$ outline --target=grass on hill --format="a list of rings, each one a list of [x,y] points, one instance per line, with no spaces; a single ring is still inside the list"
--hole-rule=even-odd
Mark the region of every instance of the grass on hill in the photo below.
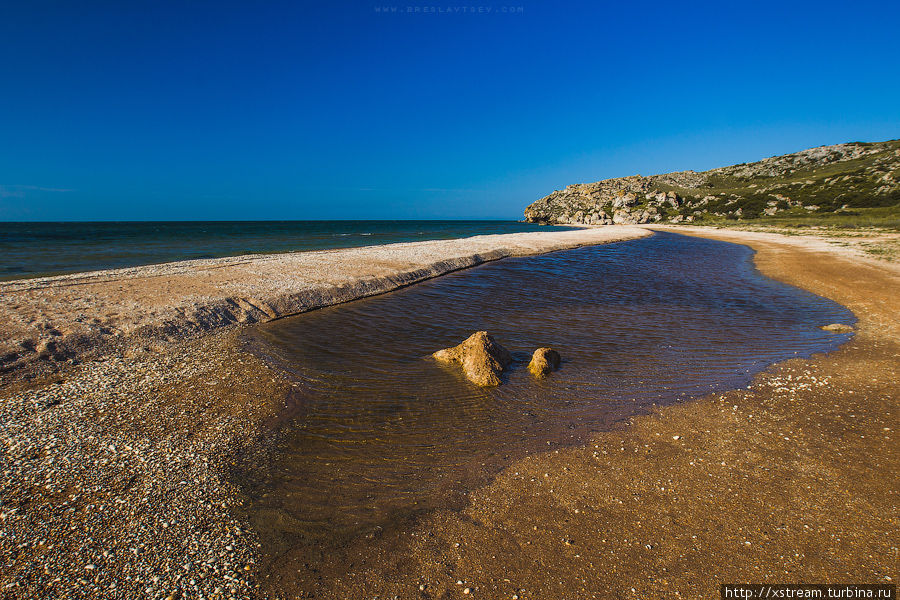
[[[748,166],[756,168],[758,174],[746,175],[748,165],[737,165],[717,170],[709,175],[705,184],[698,188],[685,188],[664,184],[655,184],[656,191],[675,191],[685,202],[678,212],[710,224],[730,220],[765,223],[780,227],[822,226],[844,228],[875,227],[897,230],[900,226],[900,188],[896,184],[900,179],[900,140],[872,144],[858,144],[862,146],[878,146],[880,150],[862,157],[812,166],[799,165],[796,169],[788,159],[771,166],[760,163]],[[774,216],[765,215],[765,211],[774,207],[778,210]],[[740,208],[740,217],[732,214]]]

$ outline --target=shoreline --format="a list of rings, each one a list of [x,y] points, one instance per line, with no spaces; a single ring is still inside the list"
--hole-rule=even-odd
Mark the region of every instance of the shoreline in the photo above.
[[[897,425],[896,341],[897,268],[858,266],[848,257],[820,256],[836,285],[825,290],[807,259],[818,255],[776,238],[758,244],[755,261],[762,273],[826,296],[850,307],[861,319],[856,337],[831,355],[781,363],[755,379],[753,387],[665,408],[636,419],[621,431],[606,432],[586,446],[538,454],[513,464],[486,487],[471,492],[466,510],[431,514],[404,528],[343,549],[341,566],[320,564],[298,574],[300,590],[322,597],[461,597],[463,586],[483,597],[652,597],[677,592],[680,597],[710,597],[726,573],[735,581],[846,580],[845,572],[896,577],[897,549],[884,542],[898,527],[889,517],[898,492],[889,489],[900,461],[890,442]],[[237,329],[223,329],[166,346],[163,352],[145,352],[77,365],[62,382],[20,392],[0,387],[0,458],[6,482],[0,494],[0,552],[4,567],[0,587],[10,599],[65,592],[74,597],[169,596],[245,597],[260,594],[258,541],[241,516],[243,499],[229,479],[229,465],[242,453],[262,462],[271,443],[256,426],[279,412],[292,383],[235,344]],[[776,540],[758,538],[769,513],[752,497],[740,502],[729,492],[752,483],[759,484],[766,500],[786,522],[771,528],[788,536],[803,555],[790,559]],[[847,406],[855,387],[869,385],[870,374],[878,377],[879,398],[853,406],[853,421],[842,421],[843,410],[822,414],[807,407]],[[842,555],[812,551],[840,525]],[[803,486],[824,485],[823,472],[836,487],[822,504]],[[843,439],[839,450],[815,436],[823,426]],[[873,280],[860,297],[845,283],[862,276]],[[791,503],[782,503],[772,490],[789,489]],[[766,428],[783,436],[756,438]],[[796,503],[806,516],[794,523]],[[794,478],[776,477],[778,470],[792,473]]]
[[[0,386],[22,376],[23,371],[37,371],[45,376],[78,361],[112,355],[140,353],[157,347],[163,351],[171,343],[204,335],[212,331],[271,320],[382,293],[443,274],[511,256],[523,256],[641,237],[649,234],[646,230],[624,226],[615,228],[486,235],[462,238],[278,254],[263,254],[188,261],[50,277],[0,282],[0,322],[5,323],[0,336]]]
[[[0,598],[28,598],[46,596],[130,598],[135,597],[180,597],[243,598],[258,595],[259,542],[244,516],[242,491],[234,484],[232,469],[239,459],[262,462],[275,441],[263,425],[282,412],[293,382],[241,347],[237,322],[189,336],[162,329],[170,337],[115,336],[96,351],[77,352],[74,363],[41,360],[42,371],[27,368],[38,360],[7,371],[0,383],[0,544]],[[518,234],[260,257],[251,262],[258,278],[294,266],[291,281],[325,305],[386,291],[447,272],[493,260],[642,237],[647,231],[625,228]],[[5,316],[29,300],[37,312],[50,302],[59,315],[78,314],[79,307],[45,295],[40,288],[30,296],[22,289],[16,302],[3,293]],[[203,275],[195,263],[144,268],[159,277],[143,280],[166,293],[175,276]],[[100,282],[113,295],[126,280],[111,278]],[[165,303],[174,295],[161,293],[152,298]],[[52,282],[77,280],[78,276],[65,276]],[[71,293],[73,287],[44,288]],[[237,259],[220,259],[213,264],[230,263]],[[6,340],[15,327],[5,326]],[[171,314],[183,318],[176,305]]]
[[[120,273],[164,264],[198,262],[213,260],[378,246],[399,243],[461,239],[483,235],[498,235],[547,231],[553,228],[575,229],[581,226],[531,224],[523,220],[496,219],[492,220],[312,220],[266,221],[140,221],[0,222],[0,239],[7,229],[23,227],[30,230],[26,237],[35,235],[35,229],[74,228],[75,232],[66,231],[59,249],[64,257],[79,260],[80,266],[61,264],[41,265],[41,259],[6,268],[0,275],[0,282],[13,282],[54,278],[115,271]],[[181,229],[176,237],[183,242],[181,246],[130,253],[128,259],[105,258],[111,248],[114,254],[125,241],[121,237],[128,228],[137,234],[145,233],[148,227]],[[220,236],[194,238],[198,234],[208,234],[208,227],[216,228],[224,226],[241,229],[262,227],[280,229],[280,233],[295,240],[293,244],[284,245],[271,239],[254,240],[255,250],[220,245],[223,238],[230,238],[234,231],[219,230]],[[35,239],[24,239],[22,245],[16,245],[8,262],[14,262],[24,254],[37,250],[51,250],[56,247],[37,246]],[[75,258],[72,243],[98,237],[97,243],[107,250],[98,258],[96,246],[90,246]],[[521,231],[478,231],[488,224],[533,226]],[[148,241],[155,243],[162,241],[153,234],[150,240],[128,239],[128,249]],[[306,226],[306,230],[285,231],[284,226]],[[379,225],[393,225],[399,228],[392,231],[379,230]],[[419,230],[430,225],[439,225],[437,229]],[[450,232],[456,225],[461,225],[466,229]],[[417,225],[403,232],[402,227]],[[337,231],[349,227],[352,231]]]
[[[897,379],[900,271],[896,265],[863,259],[844,248],[776,235],[675,227],[666,230],[742,243],[755,249],[754,264],[766,276],[828,297],[850,308],[859,319],[854,337],[833,353],[778,363],[757,376],[749,387],[660,408],[630,420],[620,429],[597,434],[586,445],[538,453],[510,465],[488,485],[471,491],[463,511],[438,511],[370,540],[360,540],[320,563],[300,567],[290,581],[269,581],[274,597],[310,594],[324,598],[371,597],[464,597],[464,588],[475,598],[717,598],[721,582],[896,583],[898,554],[896,509],[900,493],[893,484],[900,472],[900,454],[895,446],[900,388]]]

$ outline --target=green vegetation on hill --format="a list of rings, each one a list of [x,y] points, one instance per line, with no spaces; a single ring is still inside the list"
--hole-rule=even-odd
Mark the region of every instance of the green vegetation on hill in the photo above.
[[[606,180],[597,183],[571,185],[532,204],[525,211],[526,220],[555,223],[599,223],[701,222],[707,224],[753,221],[781,226],[828,225],[840,227],[874,226],[900,229],[900,139],[876,143],[852,143],[815,148],[792,154],[698,173],[690,171],[645,177],[637,176]]]

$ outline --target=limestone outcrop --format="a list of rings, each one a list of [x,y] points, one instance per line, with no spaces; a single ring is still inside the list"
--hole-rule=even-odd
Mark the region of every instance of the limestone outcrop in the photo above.
[[[538,223],[592,225],[666,223],[687,223],[697,221],[767,219],[779,216],[805,216],[832,213],[852,213],[857,209],[893,207],[900,205],[900,140],[872,143],[851,143],[819,147],[792,154],[700,172],[690,170],[650,176],[636,175],[568,186],[532,203],[524,211],[525,221]]]
[[[493,339],[486,331],[479,331],[474,333],[457,346],[440,350],[432,354],[433,358],[440,362],[449,364],[456,363],[460,364],[467,378],[477,385],[484,387],[496,386],[501,383],[500,375],[503,371],[513,361],[510,353]]]
[[[554,370],[558,369],[561,361],[561,357],[557,351],[549,347],[542,347],[535,350],[527,369],[536,377],[543,378],[550,374]]]
[[[850,333],[854,331],[854,328],[850,325],[838,323],[834,323],[819,327],[823,330],[834,333]]]

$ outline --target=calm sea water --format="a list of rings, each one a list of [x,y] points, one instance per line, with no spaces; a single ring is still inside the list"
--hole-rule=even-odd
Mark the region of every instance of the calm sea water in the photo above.
[[[435,239],[459,238],[485,234],[513,233],[546,230],[547,226],[511,221],[296,221],[192,222],[79,222],[57,223],[0,223],[0,280],[127,267],[175,261],[259,253],[271,253],[362,246]]]
[[[752,263],[752,250],[740,245],[664,233],[648,238],[524,258],[508,259],[446,276],[387,294],[272,322],[248,331],[248,344],[294,377],[298,385],[289,416],[280,426],[282,444],[268,469],[248,464],[244,482],[251,500],[251,516],[284,583],[305,573],[296,565],[313,564],[319,553],[339,561],[341,544],[424,511],[463,505],[465,491],[486,482],[499,469],[526,453],[578,442],[656,404],[667,404],[747,385],[755,374],[779,361],[834,349],[850,337],[823,332],[818,326],[834,322],[854,323],[853,314],[835,302],[761,276]],[[456,370],[426,358],[432,352],[458,343],[475,330],[487,330],[518,359],[498,389],[475,388]],[[562,369],[541,382],[524,369],[532,350],[550,344],[563,355]]]

